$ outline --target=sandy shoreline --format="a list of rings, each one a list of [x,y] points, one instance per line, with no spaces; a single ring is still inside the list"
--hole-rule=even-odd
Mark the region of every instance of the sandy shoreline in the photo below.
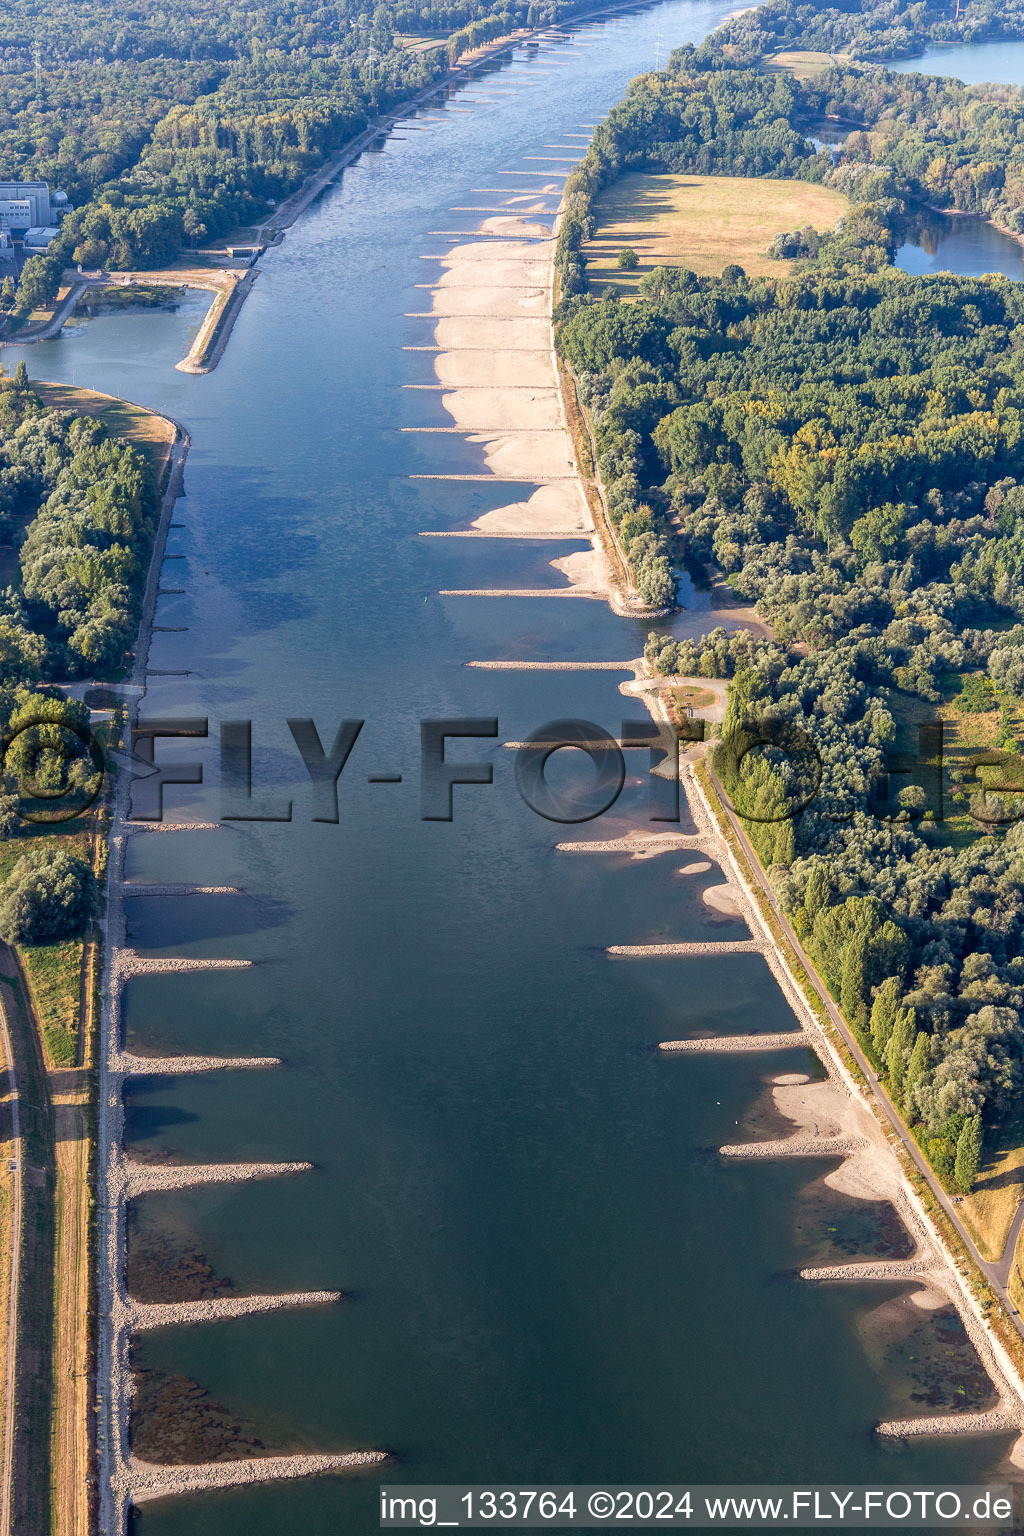
[[[527,214],[536,212],[536,194],[511,193],[502,206],[509,212],[488,217],[460,243],[436,258],[441,268],[426,316],[434,318],[435,374],[443,390],[441,403],[459,433],[484,449],[484,470],[496,477],[540,482],[529,498],[509,502],[477,518],[466,532],[507,536],[557,537],[577,531],[591,542],[591,551],[555,558],[549,563],[566,584],[547,595],[584,595],[610,603],[617,612],[656,617],[640,603],[612,528],[598,526],[580,472],[568,423],[551,317],[554,299],[554,247],[561,216],[561,187],[554,179],[538,188],[538,193],[555,204],[550,227]],[[471,595],[514,596],[514,589],[474,589]]]
[[[549,563],[565,584],[551,590],[609,599],[614,595],[611,568],[589,510],[566,421],[554,352],[551,313],[554,278],[554,236],[559,218],[552,208],[553,226],[527,216],[537,212],[537,195],[561,205],[559,182],[544,183],[532,198],[512,192],[503,204],[508,214],[493,214],[439,259],[441,271],[430,291],[435,345],[434,373],[444,389],[440,403],[458,431],[483,448],[485,469],[496,476],[539,481],[536,491],[477,517],[467,532],[497,536],[563,537],[573,532],[591,541],[592,549],[554,558]]]

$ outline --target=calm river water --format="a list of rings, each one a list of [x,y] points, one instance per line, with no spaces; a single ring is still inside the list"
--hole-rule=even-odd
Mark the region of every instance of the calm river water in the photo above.
[[[760,957],[610,962],[610,943],[741,937],[742,926],[708,912],[700,894],[721,872],[680,876],[691,854],[637,861],[556,854],[563,831],[528,811],[513,789],[511,752],[485,742],[450,743],[449,757],[494,761],[494,786],[458,788],[452,824],[419,819],[419,720],[496,715],[505,741],[557,717],[585,717],[613,730],[643,712],[617,693],[618,673],[486,672],[465,667],[474,658],[620,660],[639,654],[644,630],[593,602],[438,598],[439,588],[533,585],[569,544],[419,538],[421,531],[454,528],[529,489],[407,477],[481,469],[480,449],[451,436],[401,435],[403,425],[447,425],[435,394],[401,388],[433,378],[428,321],[417,319],[451,230],[476,227],[483,206],[541,178],[522,175],[567,134],[585,135],[662,48],[703,37],[722,12],[693,0],[577,27],[578,48],[524,48],[477,83],[356,164],[268,257],[218,370],[204,379],[174,372],[203,306],[96,319],[25,353],[31,373],[121,393],[186,420],[194,438],[156,622],[187,630],[153,637],[152,679],[145,713],[253,721],[255,794],[265,815],[294,800],[294,819],[132,839],[130,877],[243,886],[244,896],[133,899],[130,936],[149,954],[251,957],[251,971],[136,978],[126,996],[128,1040],[137,1050],[280,1054],[281,1070],[132,1083],[128,1132],[135,1151],[192,1160],[310,1159],[312,1174],[142,1201],[135,1241],[155,1231],[196,1247],[242,1290],[340,1287],[346,1305],[146,1335],[137,1346],[142,1367],[196,1379],[271,1450],[389,1447],[388,1481],[967,1481],[987,1475],[1005,1446],[999,1439],[887,1449],[871,1433],[880,1418],[964,1402],[958,1329],[901,1324],[892,1286],[808,1287],[792,1276],[796,1264],[887,1251],[885,1213],[824,1191],[828,1163],[722,1165],[712,1149],[746,1134],[772,1134],[766,1079],[812,1065],[800,1048],[774,1057],[663,1059],[651,1045],[691,1033],[790,1029],[794,1022]],[[145,1536],[332,1536],[376,1530],[376,1475],[222,1493],[148,1507],[137,1522]],[[342,779],[340,825],[314,824],[286,717],[314,716],[327,742],[343,715],[367,721]],[[214,742],[164,745],[161,757],[204,761],[211,790],[168,789],[172,816],[218,816]],[[582,835],[610,837],[645,820],[636,783],[616,810]],[[368,784],[367,775],[391,772],[402,784]]]

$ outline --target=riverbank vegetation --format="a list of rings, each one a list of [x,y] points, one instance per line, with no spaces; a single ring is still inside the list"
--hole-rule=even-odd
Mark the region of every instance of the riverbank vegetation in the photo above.
[[[699,48],[679,49],[663,74],[642,76],[602,126],[566,189],[567,211],[559,244],[559,347],[591,409],[602,473],[622,524],[642,518],[646,536],[679,539],[690,562],[716,563],[737,595],[770,622],[772,639],[717,630],[697,641],[650,636],[646,659],[659,673],[732,680],[717,765],[797,932],[947,1187],[967,1191],[976,1180],[984,1130],[1018,1113],[1024,1086],[1024,810],[1018,734],[1024,691],[1024,293],[1005,277],[907,276],[891,259],[922,202],[991,214],[1012,228],[1024,228],[1024,103],[1019,93],[846,66],[817,70],[803,79],[761,66],[761,52],[822,46],[792,6],[774,6],[741,18]],[[830,189],[849,201],[834,229],[793,228],[756,275],[733,262],[714,275],[668,263],[640,274],[631,304],[591,296],[587,252],[597,225],[597,198],[628,170],[653,177],[768,177]],[[986,735],[943,763],[941,715],[986,723]],[[848,139],[820,152],[806,135],[828,117],[849,123]]]

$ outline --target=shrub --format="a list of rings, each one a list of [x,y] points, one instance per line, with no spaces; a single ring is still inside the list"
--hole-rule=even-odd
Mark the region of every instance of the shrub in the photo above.
[[[92,869],[86,860],[68,850],[53,846],[51,838],[36,842],[17,860],[0,891],[0,939],[11,944],[37,943],[68,938],[81,932],[96,911],[96,886]]]

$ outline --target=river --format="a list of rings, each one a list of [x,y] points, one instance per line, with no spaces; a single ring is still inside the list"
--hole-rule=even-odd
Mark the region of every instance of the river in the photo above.
[[[1006,1440],[885,1446],[871,1432],[880,1418],[978,1400],[959,1323],[931,1321],[891,1285],[809,1287],[793,1276],[797,1264],[890,1252],[891,1217],[824,1188],[829,1162],[723,1165],[717,1145],[778,1130],[765,1085],[775,1072],[817,1070],[802,1048],[769,1056],[664,1058],[653,1044],[688,1034],[792,1029],[794,1021],[760,956],[610,961],[607,944],[742,937],[743,925],[708,911],[700,893],[721,871],[680,876],[689,854],[641,860],[555,853],[562,830],[528,810],[513,788],[512,753],[484,740],[449,744],[450,758],[494,762],[494,785],[456,788],[452,823],[419,819],[419,722],[426,717],[497,716],[503,741],[563,716],[584,717],[612,731],[642,711],[617,693],[618,673],[486,672],[465,667],[472,659],[625,660],[641,652],[645,628],[590,600],[439,598],[440,588],[538,586],[549,560],[576,545],[420,538],[421,531],[456,528],[509,499],[507,486],[408,478],[415,474],[480,472],[482,450],[453,435],[402,434],[401,427],[446,424],[431,378],[430,321],[416,318],[450,231],[475,228],[485,206],[565,133],[586,134],[661,49],[701,38],[723,13],[696,0],[668,3],[575,27],[576,48],[523,47],[404,131],[360,159],[271,253],[216,372],[200,379],[175,372],[204,306],[96,318],[25,354],[31,373],[119,393],[186,420],[193,440],[157,617],[151,660],[151,676],[145,714],[210,717],[212,741],[162,745],[161,758],[203,762],[211,789],[166,791],[173,818],[217,818],[215,733],[224,719],[253,721],[255,793],[266,815],[294,800],[294,819],[131,839],[128,877],[242,887],[244,896],[133,898],[129,936],[145,954],[253,958],[251,971],[136,977],[125,992],[128,1045],[142,1051],[281,1055],[281,1069],[131,1083],[127,1130],[133,1153],[198,1161],[310,1159],[311,1174],[138,1201],[133,1244],[161,1235],[198,1250],[243,1291],[339,1287],[345,1304],[149,1334],[136,1343],[141,1368],[196,1380],[270,1450],[384,1447],[396,1453],[386,1481],[969,1482],[990,1472]],[[136,1521],[143,1536],[324,1536],[376,1530],[376,1474],[211,1494],[147,1506]],[[310,822],[308,785],[284,721],[313,715],[328,742],[342,716],[366,719],[340,786],[340,825]],[[641,784],[631,781],[621,805],[585,835],[607,837],[646,823]]]

